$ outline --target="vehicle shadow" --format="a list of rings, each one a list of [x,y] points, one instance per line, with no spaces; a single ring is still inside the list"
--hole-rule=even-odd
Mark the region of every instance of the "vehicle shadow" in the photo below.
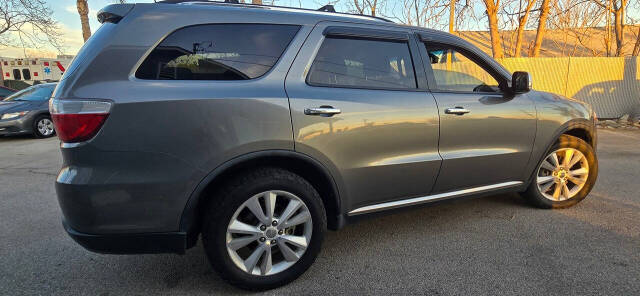
[[[291,288],[304,290],[304,282],[313,282],[314,278],[329,271],[335,263],[339,262],[341,257],[350,258],[362,256],[373,258],[379,249],[377,245],[381,238],[394,237],[408,244],[416,243],[416,237],[436,236],[457,230],[462,230],[476,219],[486,219],[498,221],[512,221],[515,215],[514,210],[530,210],[523,200],[514,194],[499,195],[450,201],[429,206],[409,208],[375,217],[363,219],[347,226],[339,231],[327,231],[322,253],[311,269],[298,280],[288,286],[268,292],[286,291],[290,292]],[[212,270],[206,256],[200,240],[197,245],[182,256],[169,255],[123,256],[97,255],[96,260],[109,261],[113,269],[102,271],[116,277],[118,282],[123,281],[156,287],[161,290],[166,289],[180,293],[194,292],[243,294],[248,293],[226,283]],[[361,268],[356,265],[348,268]]]
[[[629,272],[628,268],[638,261],[627,241],[629,236],[591,222],[588,216],[600,215],[598,220],[612,220],[622,205],[594,197],[570,209],[555,211],[533,209],[514,193],[477,198],[458,200],[427,207],[421,207],[363,220],[349,225],[337,232],[327,232],[322,252],[308,271],[297,280],[283,287],[269,291],[265,294],[328,294],[350,291],[356,294],[366,294],[395,291],[399,293],[446,294],[472,287],[478,291],[497,291],[500,285],[514,282],[533,293],[547,293],[571,294],[576,292],[570,278],[554,276],[565,271],[599,285],[605,282],[614,284],[616,279],[596,280],[584,267],[596,259],[616,262],[615,272]],[[250,294],[226,283],[213,271],[200,242],[183,256],[169,255],[136,255],[128,256],[98,255],[83,251],[84,255],[74,259],[79,268],[91,267],[94,273],[82,273],[83,279],[71,279],[67,285],[80,292],[118,294],[138,292],[164,294]],[[629,252],[629,257],[621,257],[614,252],[602,251],[599,245],[584,245],[584,252],[565,254],[561,250],[585,243],[579,240],[586,234],[594,234],[620,243],[621,252]],[[101,281],[100,289],[81,291],[87,281]],[[640,213],[627,211],[626,222],[640,218]],[[552,257],[567,261],[559,264],[543,259]],[[537,282],[536,286],[525,288],[521,283]],[[509,282],[487,283],[509,277]],[[596,251],[604,258],[595,258],[591,253]],[[65,268],[74,267],[65,262]],[[574,234],[577,228],[581,234]]]
[[[22,135],[0,136],[0,142],[23,141],[21,140],[35,140],[39,138],[36,138],[32,135],[26,134],[22,134]]]

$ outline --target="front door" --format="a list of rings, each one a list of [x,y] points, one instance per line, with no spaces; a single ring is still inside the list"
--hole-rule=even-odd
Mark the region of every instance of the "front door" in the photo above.
[[[500,71],[490,68],[489,63],[483,63],[483,58],[461,48],[445,44],[425,43],[427,55],[431,66],[432,83],[431,87],[439,107],[440,117],[440,141],[439,150],[443,160],[442,167],[433,193],[439,193],[483,186],[513,186],[524,180],[525,175],[523,171],[530,157],[536,129],[536,113],[534,104],[525,94],[513,95],[504,95],[497,81],[505,82],[506,77],[499,76]]]
[[[349,211],[363,206],[410,197],[426,195],[431,191],[441,163],[437,149],[438,139],[438,112],[433,96],[427,90],[417,44],[404,29],[390,29],[369,25],[342,27],[338,24],[322,23],[315,27],[296,59],[286,79],[286,90],[290,100],[296,151],[312,156],[331,170],[339,187],[344,210]]]

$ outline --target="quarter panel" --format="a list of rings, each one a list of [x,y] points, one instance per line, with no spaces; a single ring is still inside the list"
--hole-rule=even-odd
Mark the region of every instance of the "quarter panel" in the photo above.
[[[134,10],[117,25],[107,31],[113,38],[98,39],[92,47],[102,47],[98,54],[86,60],[57,87],[54,97],[64,99],[88,98],[110,100],[114,102],[111,112],[100,132],[89,142],[63,146],[64,165],[59,175],[57,187],[60,202],[66,217],[80,217],[68,222],[73,228],[86,233],[177,232],[187,202],[198,184],[213,170],[228,160],[250,152],[274,149],[292,151],[294,147],[289,105],[283,82],[290,65],[310,29],[303,26],[273,68],[262,77],[254,80],[230,81],[175,81],[141,80],[133,76],[138,64],[165,35],[184,24],[233,22],[230,16],[223,15],[224,10],[206,13],[196,8],[192,19],[183,18],[184,11],[167,11],[163,8],[174,5],[159,5],[158,15],[145,14],[143,10]],[[134,27],[149,33],[140,35],[120,32]],[[264,14],[250,22],[265,21]],[[283,19],[282,24],[296,21]],[[159,24],[151,29],[150,23]],[[97,214],[93,218],[86,215]]]

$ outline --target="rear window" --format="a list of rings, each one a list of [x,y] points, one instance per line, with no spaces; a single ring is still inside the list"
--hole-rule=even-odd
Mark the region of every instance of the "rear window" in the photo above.
[[[262,76],[274,66],[297,32],[300,27],[293,25],[249,24],[212,24],[187,27],[173,32],[156,47],[136,71],[136,77],[141,79],[160,80],[243,80],[256,78]]]

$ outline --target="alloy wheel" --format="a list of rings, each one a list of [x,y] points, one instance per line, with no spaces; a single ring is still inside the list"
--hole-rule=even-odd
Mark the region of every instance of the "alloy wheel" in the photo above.
[[[307,207],[301,199],[289,192],[272,190],[254,195],[240,206],[233,215],[227,227],[226,238],[226,244],[227,250],[232,260],[237,267],[247,273],[260,276],[271,275],[281,272],[294,265],[304,254],[310,242],[313,228],[311,215]]]
[[[536,182],[540,193],[546,198],[553,201],[562,201],[570,199],[577,195],[587,182],[589,174],[589,164],[584,154],[578,150],[573,148],[561,148],[549,154],[543,161],[538,169]]]
[[[37,122],[37,128],[40,134],[44,136],[49,136],[53,134],[55,130],[53,122],[48,118],[43,118]]]

